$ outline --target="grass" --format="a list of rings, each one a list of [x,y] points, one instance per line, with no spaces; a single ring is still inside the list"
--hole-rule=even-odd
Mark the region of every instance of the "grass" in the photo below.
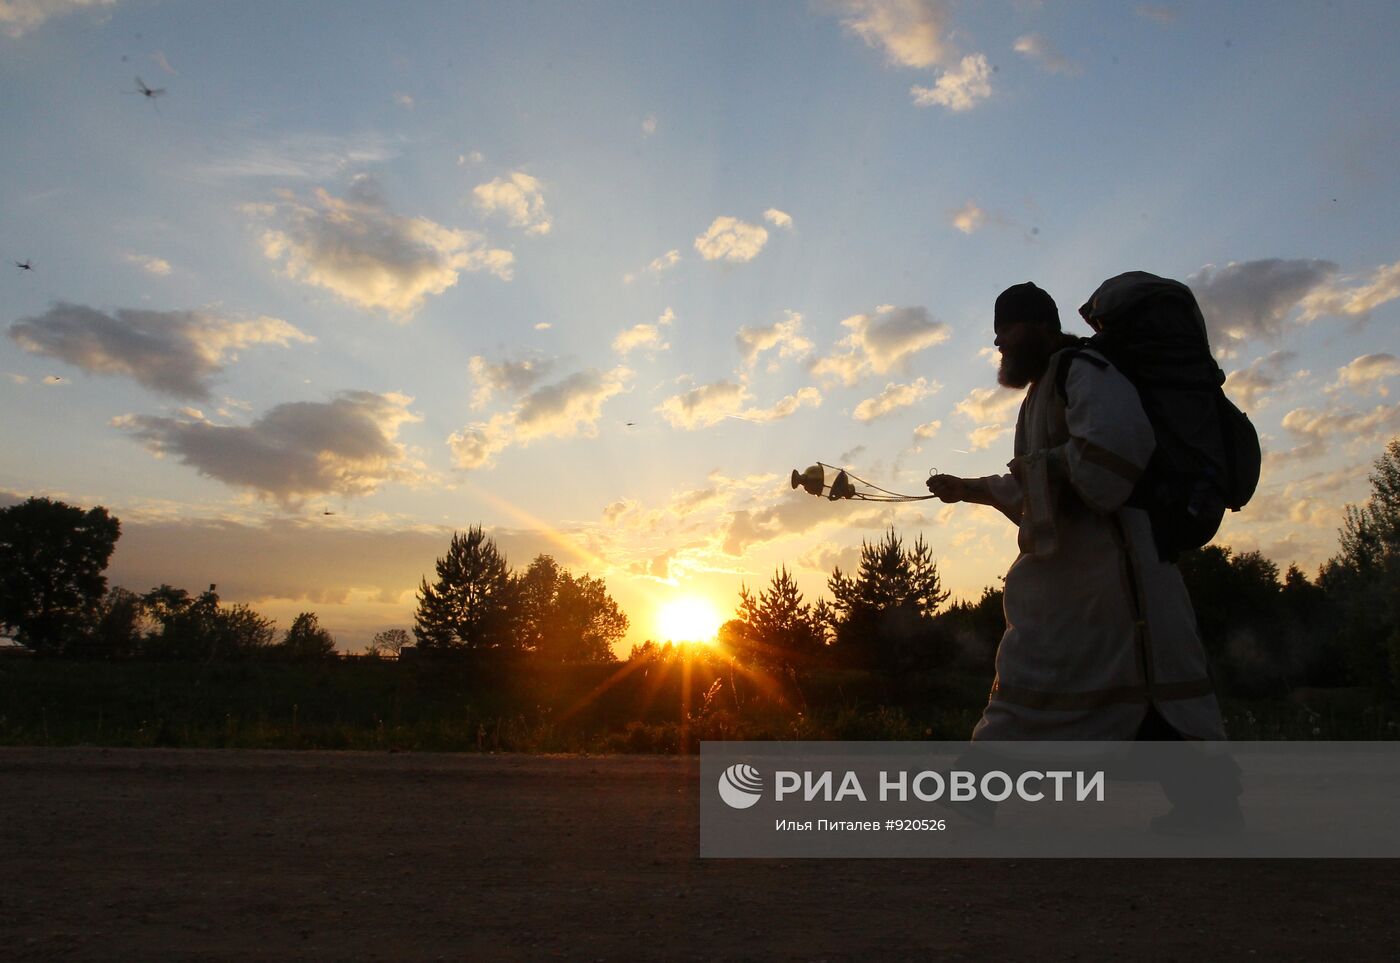
[[[313,664],[258,663],[210,664],[136,662],[91,663],[24,659],[0,664],[0,745],[455,751],[679,753],[697,751],[701,740],[966,740],[985,703],[986,678],[953,672],[888,680],[864,671],[816,670],[763,686],[722,668],[696,664],[687,682],[674,666],[656,665],[612,679],[619,666],[422,665],[356,659]],[[1400,712],[1361,689],[1297,692],[1292,699],[1223,701],[1227,730],[1233,739],[1400,739]]]

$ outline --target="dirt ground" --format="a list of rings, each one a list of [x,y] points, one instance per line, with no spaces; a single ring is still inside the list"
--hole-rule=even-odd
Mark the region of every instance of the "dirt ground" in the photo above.
[[[1400,867],[1389,861],[1196,861],[768,860],[700,861],[698,851],[698,760],[677,758],[0,748],[0,957],[24,959],[792,959],[817,960],[916,959],[1391,959],[1400,931]]]

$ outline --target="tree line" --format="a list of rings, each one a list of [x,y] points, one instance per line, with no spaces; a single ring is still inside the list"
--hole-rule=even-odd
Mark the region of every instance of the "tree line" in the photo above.
[[[1393,697],[1400,689],[1400,438],[1395,438],[1375,463],[1368,502],[1346,507],[1338,551],[1311,580],[1294,565],[1283,572],[1264,555],[1213,545],[1183,554],[1180,564],[1220,689],[1227,694],[1269,695],[1304,686],[1367,686]],[[121,529],[102,507],[87,511],[39,498],[0,511],[0,623],[18,642],[37,652],[92,658],[236,659],[259,655],[308,660],[334,654],[334,641],[311,613],[302,613],[279,640],[272,623],[244,605],[223,606],[213,588],[196,596],[165,584],[142,595],[107,586],[103,573]],[[875,543],[863,542],[859,564],[849,573],[837,567],[825,583],[829,595],[809,603],[784,565],[761,590],[742,585],[734,617],[721,627],[713,655],[791,675],[815,667],[868,670],[892,677],[957,670],[989,675],[1003,625],[1001,589],[988,587],[977,600],[950,602],[931,551],[920,536],[909,546],[893,528]],[[610,661],[629,623],[600,578],[573,574],[544,554],[517,572],[481,527],[454,534],[446,554],[435,562],[436,579],[421,581],[412,634],[400,628],[380,632],[367,653],[501,653],[559,665]],[[677,650],[652,640],[633,648],[630,658],[656,658]]]

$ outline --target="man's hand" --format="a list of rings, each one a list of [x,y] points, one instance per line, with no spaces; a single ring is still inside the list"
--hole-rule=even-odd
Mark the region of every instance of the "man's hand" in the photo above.
[[[968,485],[966,480],[956,476],[940,474],[935,474],[928,479],[927,486],[930,492],[940,500],[946,503],[954,503],[964,501],[968,494]]]

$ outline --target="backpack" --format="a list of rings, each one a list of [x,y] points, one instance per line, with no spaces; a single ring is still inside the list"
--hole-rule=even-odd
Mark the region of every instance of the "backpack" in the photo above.
[[[1065,382],[1072,361],[1078,357],[1103,367],[1103,361],[1082,352],[1093,349],[1133,383],[1156,436],[1155,450],[1126,504],[1147,511],[1160,559],[1173,563],[1182,551],[1205,545],[1217,532],[1226,508],[1237,512],[1251,499],[1260,478],[1261,456],[1258,435],[1247,416],[1226,397],[1222,389],[1225,377],[1210,350],[1203,315],[1188,286],[1144,272],[1129,272],[1104,281],[1079,311],[1097,334],[1080,342],[1058,366],[1057,387],[1062,400],[1066,398]]]

